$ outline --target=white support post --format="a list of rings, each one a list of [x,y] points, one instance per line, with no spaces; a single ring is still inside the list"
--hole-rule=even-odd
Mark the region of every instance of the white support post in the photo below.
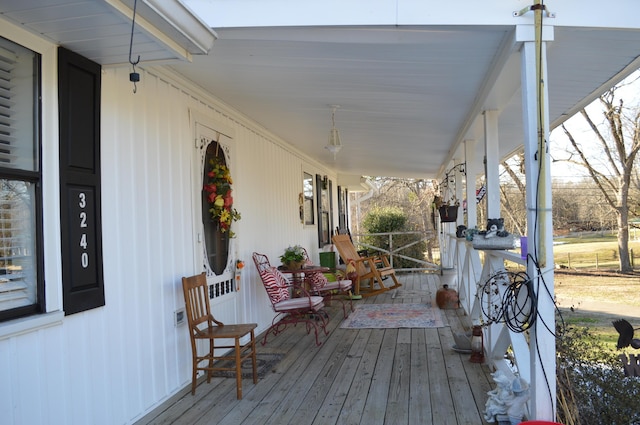
[[[478,174],[478,165],[476,162],[476,155],[475,151],[476,147],[476,140],[465,140],[464,143],[465,158],[466,184],[467,216],[467,221],[466,226],[471,229],[477,226],[477,215],[476,192],[475,181]]]
[[[460,202],[456,224],[463,223],[463,207],[462,203],[463,195],[463,178],[464,176],[461,169],[459,165],[462,161],[458,158],[453,158],[453,162],[454,166],[455,190],[454,194],[456,199]]]
[[[492,110],[486,110],[484,114],[485,153],[485,165],[487,208],[487,218],[497,218],[501,217],[500,208],[499,173],[499,163],[500,159],[499,150],[498,123],[498,111]]]
[[[549,133],[548,126],[546,51],[546,43],[533,34],[531,26],[518,31],[519,41],[524,41],[521,55],[522,61],[522,89],[526,183],[526,192],[528,252],[531,258],[527,260],[527,272],[532,279],[538,302],[538,317],[532,330],[530,342],[531,376],[531,412],[534,419],[551,421],[555,420],[556,395],[555,310],[553,296],[554,292],[552,214],[551,196],[550,159],[547,142]]]

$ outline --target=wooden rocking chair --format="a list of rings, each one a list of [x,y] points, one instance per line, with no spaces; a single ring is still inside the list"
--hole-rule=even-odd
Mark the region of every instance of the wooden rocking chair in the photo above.
[[[354,285],[354,291],[356,295],[369,296],[375,295],[401,286],[401,283],[397,279],[395,271],[390,264],[387,255],[378,255],[362,257],[359,255],[348,234],[335,234],[332,239],[334,245],[338,251],[343,261],[348,264],[350,260],[354,260],[357,276]],[[393,286],[387,287],[382,280],[386,277],[390,277],[393,281]],[[362,285],[363,281],[368,281],[368,285]]]
[[[326,328],[328,315],[324,310],[324,299],[320,296],[312,296],[303,288],[293,286],[276,267],[271,266],[267,256],[254,252],[253,259],[272,305],[273,310],[277,313],[272,320],[272,324],[265,334],[261,345],[266,344],[268,333],[276,335],[284,331],[289,324],[305,323],[308,335],[313,330],[315,334],[316,345],[321,345],[318,336],[318,326],[327,336],[328,332]],[[291,295],[294,291],[301,296],[292,299]]]

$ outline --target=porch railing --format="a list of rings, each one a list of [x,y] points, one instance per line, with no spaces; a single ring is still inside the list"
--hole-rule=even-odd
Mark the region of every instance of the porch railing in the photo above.
[[[483,324],[483,333],[486,361],[507,376],[512,378],[518,376],[531,384],[530,349],[525,332],[518,332],[513,330],[503,321],[494,324],[487,316],[498,305],[502,308],[501,304],[508,287],[507,282],[500,283],[500,276],[506,277],[505,260],[518,264],[526,266],[526,261],[522,259],[519,253],[500,250],[489,250],[479,251],[474,249],[471,242],[455,237],[455,234],[445,234],[446,242],[452,250],[456,267],[453,270],[458,288],[461,305],[469,316],[473,324]],[[492,281],[496,281],[495,285],[486,286]]]
[[[435,251],[438,251],[438,243],[435,232],[431,231],[421,232],[398,232],[378,233],[352,234],[352,238],[355,246],[361,248],[366,249],[372,254],[388,254],[392,266],[397,272],[422,271],[435,271],[440,270],[440,266],[431,260]],[[424,242],[426,246],[426,251],[421,259],[414,256],[408,254],[407,249],[420,243]],[[374,236],[383,237],[386,241],[385,247],[375,246],[365,242],[367,236]],[[405,259],[415,264],[415,267],[397,267],[393,264],[398,259]],[[398,242],[399,236],[406,237],[412,235],[409,243]]]

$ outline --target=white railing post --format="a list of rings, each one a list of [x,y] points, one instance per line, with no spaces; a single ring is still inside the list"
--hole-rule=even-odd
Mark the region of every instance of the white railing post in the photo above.
[[[489,318],[483,315],[483,308],[490,314],[492,307],[487,296],[483,299],[482,292],[487,281],[495,277],[497,273],[505,273],[505,282],[510,283],[509,279],[506,274],[504,264],[505,260],[522,265],[526,265],[526,260],[522,259],[519,253],[501,250],[490,250],[482,251],[484,255],[484,262],[480,261],[480,251],[473,249],[471,242],[461,239],[456,239],[456,248],[457,268],[456,273],[459,295],[461,306],[469,316],[473,324],[487,324]],[[524,333],[511,330],[501,319],[500,321],[483,327],[484,342],[487,363],[507,376],[513,376],[517,374],[529,383],[532,381],[530,347]],[[498,285],[496,289],[500,292],[492,299],[502,308],[502,301],[508,285]],[[504,356],[511,347],[514,364],[508,363]],[[480,302],[486,303],[483,307]],[[453,244],[453,240],[448,243]]]

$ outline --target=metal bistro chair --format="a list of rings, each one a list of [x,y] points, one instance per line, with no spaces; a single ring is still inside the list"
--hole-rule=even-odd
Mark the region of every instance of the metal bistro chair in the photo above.
[[[336,275],[336,280],[330,282],[323,273],[305,273],[305,283],[308,285],[310,292],[322,296],[324,300],[328,303],[335,299],[342,304],[344,318],[348,318],[347,307],[344,299],[348,300],[349,305],[352,312],[354,311],[351,292],[352,286],[352,280],[339,279]],[[305,260],[308,264],[312,263],[308,255],[307,251],[303,248]],[[340,297],[334,297],[334,295],[340,295]]]
[[[321,345],[318,336],[318,326],[327,335],[326,325],[328,316],[324,310],[324,299],[320,296],[312,296],[302,287],[294,287],[283,275],[279,270],[271,265],[266,255],[253,252],[253,259],[273,308],[276,314],[272,321],[272,324],[265,334],[262,344],[266,344],[269,333],[276,335],[284,331],[289,324],[305,323],[308,335],[313,329],[317,346]],[[292,298],[290,294],[294,291],[301,296]]]
[[[215,319],[211,313],[206,275],[204,273],[189,277],[183,277],[182,280],[193,358],[192,383],[192,394],[195,394],[197,382],[197,372],[201,370],[206,372],[208,384],[214,371],[236,371],[237,399],[242,399],[242,380],[241,365],[244,360],[251,359],[253,371],[253,379],[254,385],[258,381],[254,330],[258,325],[254,323],[246,324],[231,324],[227,325]],[[198,355],[198,340],[208,341],[208,351],[204,354]],[[234,339],[234,345],[215,345],[215,339]],[[215,363],[227,360],[233,360],[233,366],[220,366]],[[231,355],[228,350],[225,354],[219,356],[215,355],[215,350],[230,349]],[[240,339],[246,336],[250,337],[248,342],[241,344]],[[203,361],[207,364],[200,365]]]

